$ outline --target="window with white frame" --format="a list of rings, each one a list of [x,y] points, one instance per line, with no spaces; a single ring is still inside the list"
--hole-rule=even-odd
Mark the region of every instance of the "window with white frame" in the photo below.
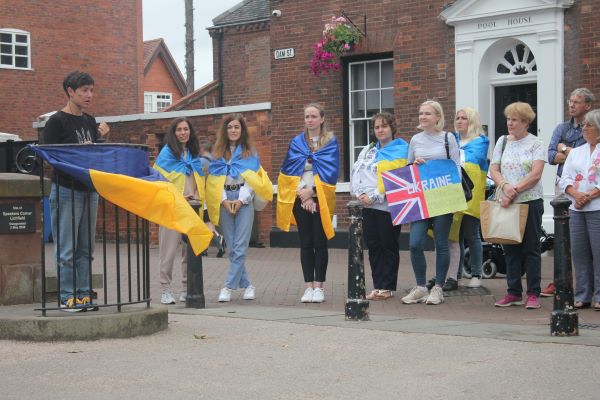
[[[352,166],[364,146],[374,139],[370,122],[372,116],[382,111],[393,113],[394,109],[393,98],[393,59],[369,60],[349,63],[349,118],[349,130],[350,136],[349,141],[350,151],[348,152],[350,160],[350,166]]]
[[[31,55],[30,36],[29,32],[13,29],[0,29],[0,68],[19,69],[31,69]]]
[[[144,112],[146,113],[159,112],[168,107],[172,104],[172,93],[150,92],[144,92]]]

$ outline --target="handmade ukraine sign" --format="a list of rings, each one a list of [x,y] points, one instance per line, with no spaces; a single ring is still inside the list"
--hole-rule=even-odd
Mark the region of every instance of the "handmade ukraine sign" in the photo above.
[[[467,207],[458,170],[455,163],[451,160],[432,160],[420,165],[414,164],[399,169],[383,172],[382,176],[391,217],[394,225],[398,225],[459,211],[463,210]]]

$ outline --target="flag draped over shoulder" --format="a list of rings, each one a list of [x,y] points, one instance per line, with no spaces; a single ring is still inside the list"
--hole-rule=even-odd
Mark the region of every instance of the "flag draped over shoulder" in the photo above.
[[[322,147],[312,153],[306,140],[303,131],[292,139],[278,178],[277,210],[276,221],[277,227],[287,232],[291,224],[295,224],[292,211],[296,196],[297,189],[308,158],[312,160],[312,169],[319,206],[322,225],[327,238],[331,239],[334,235],[331,213],[334,211],[336,202],[335,191],[339,169],[339,149],[335,137]]]
[[[384,193],[385,189],[381,173],[406,166],[408,155],[408,143],[402,139],[398,138],[393,140],[382,148],[381,149],[379,141],[376,145],[377,149],[378,149],[375,160],[377,164],[377,171],[378,189],[380,193]]]
[[[226,160],[222,157],[211,162],[209,166],[209,173],[206,183],[206,202],[210,220],[215,225],[219,226],[220,208],[226,177],[229,176],[235,179],[241,176],[244,180],[254,191],[255,195],[266,201],[271,201],[273,197],[273,186],[266,172],[260,165],[259,158],[254,154],[242,159],[242,147],[237,145],[230,160]]]
[[[460,148],[464,153],[464,163],[463,168],[467,173],[475,186],[472,191],[473,197],[467,204],[467,209],[454,214],[453,221],[450,232],[449,238],[454,241],[458,241],[461,222],[464,214],[480,219],[480,202],[485,200],[485,190],[488,167],[487,155],[489,144],[489,139],[483,135],[480,136],[472,140]]]
[[[159,172],[168,180],[173,183],[178,190],[183,194],[185,187],[186,177],[192,175],[195,181],[200,199],[204,199],[204,174],[199,157],[193,157],[188,151],[178,159],[168,145],[163,147],[156,160],[153,168]]]
[[[46,146],[29,145],[33,151],[55,168],[69,175],[97,192],[105,199],[130,212],[150,221],[187,235],[195,254],[198,255],[208,247],[212,234],[198,215],[191,207],[177,188],[149,166],[149,160],[147,152],[139,147],[107,144],[88,144],[84,145],[64,145]]]

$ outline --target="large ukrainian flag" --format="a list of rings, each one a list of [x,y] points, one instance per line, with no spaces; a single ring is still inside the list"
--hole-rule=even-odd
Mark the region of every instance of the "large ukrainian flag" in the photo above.
[[[159,172],[167,179],[174,184],[177,189],[183,194],[186,182],[186,177],[192,175],[194,178],[200,199],[205,199],[205,189],[204,174],[199,157],[192,157],[189,151],[177,159],[169,147],[170,146],[164,146],[158,156],[153,167],[153,168]]]
[[[212,161],[209,166],[209,173],[206,183],[206,200],[209,217],[212,223],[217,226],[219,225],[220,209],[226,176],[230,176],[236,180],[240,175],[244,180],[254,191],[255,195],[266,201],[272,201],[273,195],[273,186],[266,172],[260,165],[258,157],[255,154],[242,159],[242,147],[238,145],[234,151],[231,160],[228,161],[222,158]]]
[[[148,151],[132,145],[94,144],[76,145],[29,145],[33,151],[55,168],[73,177],[98,192],[100,196],[124,209],[152,222],[187,235],[194,252],[197,256],[209,246],[212,234],[198,215],[190,206],[176,186],[164,178],[155,170],[149,167]]]
[[[459,230],[462,220],[463,215],[466,214],[480,219],[480,202],[485,200],[485,192],[486,180],[489,164],[488,166],[487,156],[489,144],[489,140],[485,135],[481,135],[460,147],[464,152],[464,163],[463,168],[467,173],[474,185],[472,199],[467,204],[467,208],[463,211],[455,213],[453,218],[453,222],[450,233],[450,239],[457,242],[459,238]]]
[[[398,138],[393,140],[382,148],[381,149],[379,141],[376,145],[378,150],[375,159],[377,167],[377,171],[378,189],[380,193],[385,193],[385,189],[382,178],[382,173],[385,172],[403,167],[407,165],[408,151],[408,143],[402,139]]]
[[[297,189],[307,160],[312,159],[312,168],[319,206],[321,222],[327,238],[330,239],[335,235],[330,214],[334,211],[336,202],[335,189],[337,181],[339,168],[339,149],[335,137],[325,145],[313,153],[305,139],[305,134],[302,132],[292,139],[278,178],[278,187],[276,221],[277,226],[284,231],[289,231],[291,224],[296,224],[292,211],[296,196]]]

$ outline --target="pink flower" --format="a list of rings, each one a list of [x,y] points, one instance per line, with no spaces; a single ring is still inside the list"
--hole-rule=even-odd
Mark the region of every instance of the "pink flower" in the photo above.
[[[345,43],[343,47],[345,51],[346,50],[350,50],[351,47],[350,46],[348,43]]]

